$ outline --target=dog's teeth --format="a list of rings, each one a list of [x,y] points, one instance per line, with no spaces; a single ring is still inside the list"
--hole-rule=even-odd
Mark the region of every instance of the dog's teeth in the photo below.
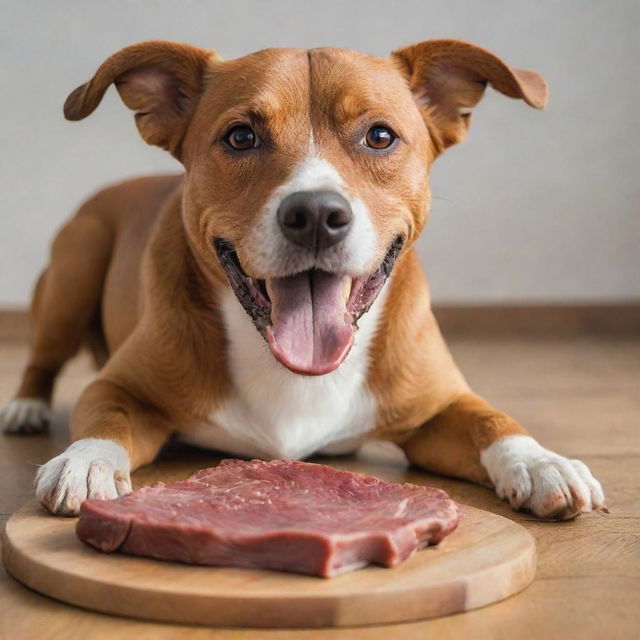
[[[349,276],[344,276],[343,281],[343,294],[345,305],[347,304],[351,293],[353,279]]]
[[[277,298],[273,294],[273,290],[271,284],[271,279],[265,279],[265,287],[269,298],[271,303],[271,321],[272,325],[275,321],[276,313],[276,302]]]
[[[265,279],[265,287],[267,292],[273,303],[273,291],[271,283],[271,279]]]

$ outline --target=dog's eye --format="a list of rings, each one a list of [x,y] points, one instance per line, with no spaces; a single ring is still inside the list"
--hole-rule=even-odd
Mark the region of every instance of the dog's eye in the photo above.
[[[396,138],[396,136],[392,130],[387,127],[379,125],[377,125],[370,128],[365,137],[364,142],[370,148],[378,150],[389,148],[393,143]]]
[[[260,146],[260,140],[257,135],[249,126],[243,125],[236,125],[225,135],[224,139],[227,144],[234,149],[239,151],[248,150]]]

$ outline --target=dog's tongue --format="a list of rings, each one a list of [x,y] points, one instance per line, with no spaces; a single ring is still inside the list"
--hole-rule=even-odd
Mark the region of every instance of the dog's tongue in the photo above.
[[[335,370],[348,354],[353,342],[355,327],[351,315],[347,312],[344,288],[344,276],[339,276],[320,271],[309,271],[292,276],[270,279],[267,284],[272,306],[272,325],[267,330],[267,340],[273,354],[281,363],[294,372],[311,375],[322,375]]]

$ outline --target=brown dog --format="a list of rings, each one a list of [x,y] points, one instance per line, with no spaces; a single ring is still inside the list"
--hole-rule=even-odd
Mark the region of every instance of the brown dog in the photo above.
[[[72,92],[65,105],[66,118],[77,121],[91,114],[112,82],[132,110],[143,140],[166,149],[184,164],[185,175],[143,178],[105,189],[89,200],[55,238],[50,264],[38,283],[33,301],[34,331],[30,361],[16,398],[2,411],[2,422],[8,432],[35,431],[45,426],[55,375],[87,338],[104,367],[76,404],[71,421],[72,445],[38,470],[36,495],[54,513],[75,514],[86,497],[112,498],[130,490],[129,471],[152,461],[172,432],[191,442],[235,454],[268,458],[303,458],[317,452],[350,452],[369,436],[398,442],[412,462],[430,471],[489,484],[515,507],[547,518],[569,518],[604,505],[602,489],[584,464],[545,450],[519,424],[472,392],[448,352],[430,309],[429,292],[413,246],[429,214],[428,167],[445,148],[464,139],[470,120],[469,109],[479,102],[487,85],[539,109],[546,103],[546,84],[538,73],[513,69],[487,51],[459,41],[426,41],[381,59],[341,49],[267,50],[226,62],[213,52],[166,41],[129,46],[108,59],[89,82]]]

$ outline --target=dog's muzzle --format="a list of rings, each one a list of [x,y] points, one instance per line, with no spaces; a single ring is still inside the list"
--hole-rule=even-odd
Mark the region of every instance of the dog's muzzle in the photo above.
[[[243,269],[234,246],[223,238],[217,238],[214,243],[219,260],[239,301],[250,316],[259,332],[264,336],[274,356],[291,371],[307,375],[323,375],[335,370],[347,356],[353,343],[358,319],[369,310],[388,277],[403,246],[402,237],[393,240],[383,260],[375,270],[357,277],[315,269],[298,272],[286,276],[263,279],[251,278]]]

